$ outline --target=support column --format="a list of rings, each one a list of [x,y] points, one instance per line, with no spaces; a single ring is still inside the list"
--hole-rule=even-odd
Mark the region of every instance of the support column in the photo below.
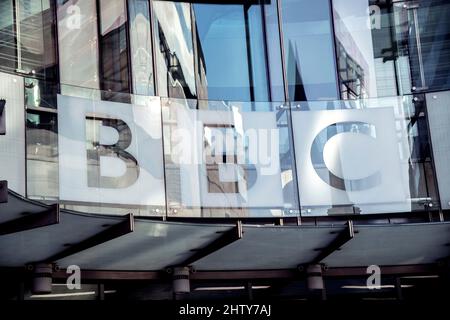
[[[98,283],[97,286],[97,300],[101,301],[105,300],[104,284],[102,283]]]
[[[306,269],[307,287],[311,295],[311,298],[315,300],[325,300],[325,292],[324,283],[322,275],[322,266],[319,264],[312,264],[308,265]]]
[[[247,293],[247,297],[249,301],[253,301],[253,287],[251,282],[247,282],[246,287],[245,285]]]
[[[31,290],[33,294],[47,294],[52,292],[52,276],[53,268],[52,264],[44,263],[39,263],[34,265],[32,280],[32,290]]]
[[[174,299],[177,300],[182,300],[186,295],[190,293],[190,278],[189,280],[190,268],[188,267],[177,267],[173,268],[173,291]]]

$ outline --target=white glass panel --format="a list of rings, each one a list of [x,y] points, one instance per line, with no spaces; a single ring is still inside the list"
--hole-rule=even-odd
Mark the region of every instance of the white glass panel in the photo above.
[[[189,210],[200,209],[199,215],[206,216],[214,215],[219,216],[280,216],[286,214],[296,208],[296,200],[288,190],[294,187],[292,181],[292,167],[289,144],[289,132],[287,126],[286,110],[281,110],[271,103],[258,103],[253,105],[241,102],[229,103],[217,101],[198,101],[200,109],[190,108],[189,104],[197,101],[171,99],[163,101],[163,105],[166,160],[166,174],[170,211],[175,215],[194,215]]]
[[[442,92],[431,93],[426,95],[427,107],[433,151],[434,161],[436,169],[436,173],[439,189],[439,193],[441,201],[441,207],[444,209],[450,209],[450,141],[449,137],[450,109],[450,91]]]
[[[57,9],[58,23],[60,81],[62,84],[71,85],[70,90],[70,94],[85,95],[85,90],[77,87],[82,87],[99,89],[99,67],[98,44],[96,0],[84,0],[80,1],[70,0],[63,3],[59,4]],[[64,95],[69,87],[62,86],[61,90]]]
[[[4,113],[6,116],[6,135],[0,137],[0,176],[2,180],[7,180],[9,188],[23,195],[25,194],[25,144],[24,101],[24,87],[23,78],[2,73],[0,73],[0,97],[6,100]]]
[[[59,146],[60,200],[69,201],[95,203],[146,206],[164,206],[164,191],[162,153],[160,102],[158,97],[147,97],[145,104],[137,105],[85,99],[58,95]]]
[[[351,102],[304,102],[297,106],[306,111],[293,111],[292,115],[298,179],[302,214],[309,215],[363,213],[404,212],[411,211],[411,200],[410,189],[409,162],[411,153],[409,141],[407,116],[403,112],[403,99],[395,97]]]

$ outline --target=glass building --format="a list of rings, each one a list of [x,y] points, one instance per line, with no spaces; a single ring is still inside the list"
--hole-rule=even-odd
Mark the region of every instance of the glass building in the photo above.
[[[257,280],[269,268],[288,278],[281,270],[301,269],[307,279],[310,266],[331,266],[323,272],[326,284],[340,277],[364,277],[366,268],[353,274],[339,273],[342,267],[395,266],[387,271],[393,282],[409,272],[403,266],[414,266],[414,274],[436,275],[435,266],[449,257],[450,229],[450,129],[450,2],[445,0],[231,0],[166,1],[153,0],[0,0],[0,203],[0,272],[26,265],[30,274],[48,266],[79,266],[88,280],[142,277],[161,281],[157,273],[167,269],[183,273],[189,265],[200,271],[191,277],[191,284],[198,280],[216,280],[205,271],[253,271]],[[113,296],[135,296],[136,291],[121,287]],[[220,276],[248,287],[248,283],[225,272]],[[34,219],[30,227],[23,219],[44,213],[54,216]],[[208,255],[188,256],[199,247],[208,248]],[[53,270],[50,282],[65,279],[61,272]],[[332,246],[336,250],[315,258],[318,250]],[[287,292],[288,297],[304,295],[304,288]],[[174,292],[194,291],[174,283]],[[25,249],[34,244],[39,247],[32,254]],[[166,297],[147,292],[146,298]],[[380,247],[392,246],[383,254],[378,251]],[[258,259],[267,249],[267,261]],[[107,272],[122,271],[125,277]],[[105,233],[117,224],[112,235]],[[100,234],[107,240],[97,242]],[[343,290],[330,289],[337,295]]]

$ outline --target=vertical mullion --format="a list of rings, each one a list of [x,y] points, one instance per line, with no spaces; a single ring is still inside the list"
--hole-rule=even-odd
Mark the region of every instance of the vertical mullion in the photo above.
[[[134,93],[133,76],[132,64],[131,47],[131,41],[130,36],[131,38],[130,25],[130,16],[129,11],[128,0],[124,0],[124,4],[125,8],[124,7],[125,21],[125,33],[127,50],[127,61],[128,59],[127,67],[127,71],[129,84],[128,87],[128,91],[130,95]]]
[[[289,96],[288,87],[287,76],[286,63],[285,58],[286,60],[283,34],[282,17],[282,13],[281,0],[276,0],[277,4],[277,15],[278,25],[279,35],[281,54],[281,62],[282,68],[283,78],[284,96],[285,102],[289,103]]]
[[[165,206],[165,212],[163,216],[163,220],[167,220],[169,213],[169,204],[168,193],[167,180],[166,169],[165,148],[164,127],[164,123],[162,105],[163,107],[162,101],[160,95],[159,88],[157,80],[157,68],[156,57],[155,32],[154,27],[156,24],[153,8],[153,0],[149,0],[149,10],[151,42],[152,62],[153,70],[154,88],[155,96],[160,96],[160,114],[161,136],[162,155],[163,173],[164,197],[165,201],[164,208]]]
[[[100,94],[100,98],[102,101],[103,93],[104,82],[103,77],[103,55],[102,44],[101,23],[101,9],[100,0],[96,0],[97,29],[97,42],[98,62],[98,66],[99,78],[98,76]]]
[[[329,6],[329,14],[330,20],[331,34],[333,50],[333,59],[335,74],[336,91],[336,95],[337,99],[342,100],[340,81],[339,74],[339,63],[338,58],[339,60],[338,49],[336,40],[336,36],[334,23],[333,4],[333,0],[329,0],[328,2]]]
[[[267,96],[269,101],[272,102],[272,88],[270,72],[269,64],[269,60],[268,45],[267,46],[268,38],[267,31],[266,18],[266,14],[265,5],[266,4],[263,3],[259,4],[261,13],[262,24],[263,40],[264,51],[265,63],[266,70],[267,84],[268,94]]]
[[[153,0],[149,0],[149,9],[150,29],[151,43],[151,47],[153,74],[153,83],[155,96],[159,96],[159,88],[157,80],[157,65],[156,61],[155,30],[154,31],[155,24],[153,8]]]
[[[297,173],[297,165],[295,147],[294,140],[294,136],[292,114],[291,101],[289,101],[289,95],[287,75],[286,64],[286,58],[285,51],[283,34],[282,15],[282,11],[281,0],[277,0],[277,16],[278,22],[279,34],[281,53],[281,57],[283,77],[284,89],[285,103],[283,103],[287,105],[287,112],[286,110],[287,117],[286,121],[289,129],[289,134],[288,134],[291,151],[292,161],[291,160],[292,174],[292,179],[295,199],[298,206],[299,211],[298,216],[301,220],[301,206],[299,188]]]

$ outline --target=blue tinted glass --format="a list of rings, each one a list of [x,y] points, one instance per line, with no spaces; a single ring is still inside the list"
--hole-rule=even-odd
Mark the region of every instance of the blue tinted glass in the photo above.
[[[269,99],[266,59],[262,22],[262,7],[258,5],[236,4],[195,4],[194,9],[198,40],[197,44],[199,72],[199,83],[205,87],[198,91],[205,95],[200,98],[241,100],[247,101],[252,100],[266,101]]]
[[[421,78],[420,64],[423,63],[424,89],[430,89],[437,90],[450,88],[450,4],[448,0],[426,0],[421,2],[417,9],[409,9],[411,26],[416,33],[410,33],[415,37],[411,42],[411,53],[412,59],[417,58],[417,64],[412,66],[412,72],[417,78]],[[417,87],[423,86],[419,81]],[[421,60],[418,59],[421,54]]]
[[[283,31],[287,79],[289,88],[289,100],[298,100],[336,99],[338,96],[336,80],[334,51],[330,17],[329,0],[323,0],[310,1],[304,0],[282,0],[282,7]]]

